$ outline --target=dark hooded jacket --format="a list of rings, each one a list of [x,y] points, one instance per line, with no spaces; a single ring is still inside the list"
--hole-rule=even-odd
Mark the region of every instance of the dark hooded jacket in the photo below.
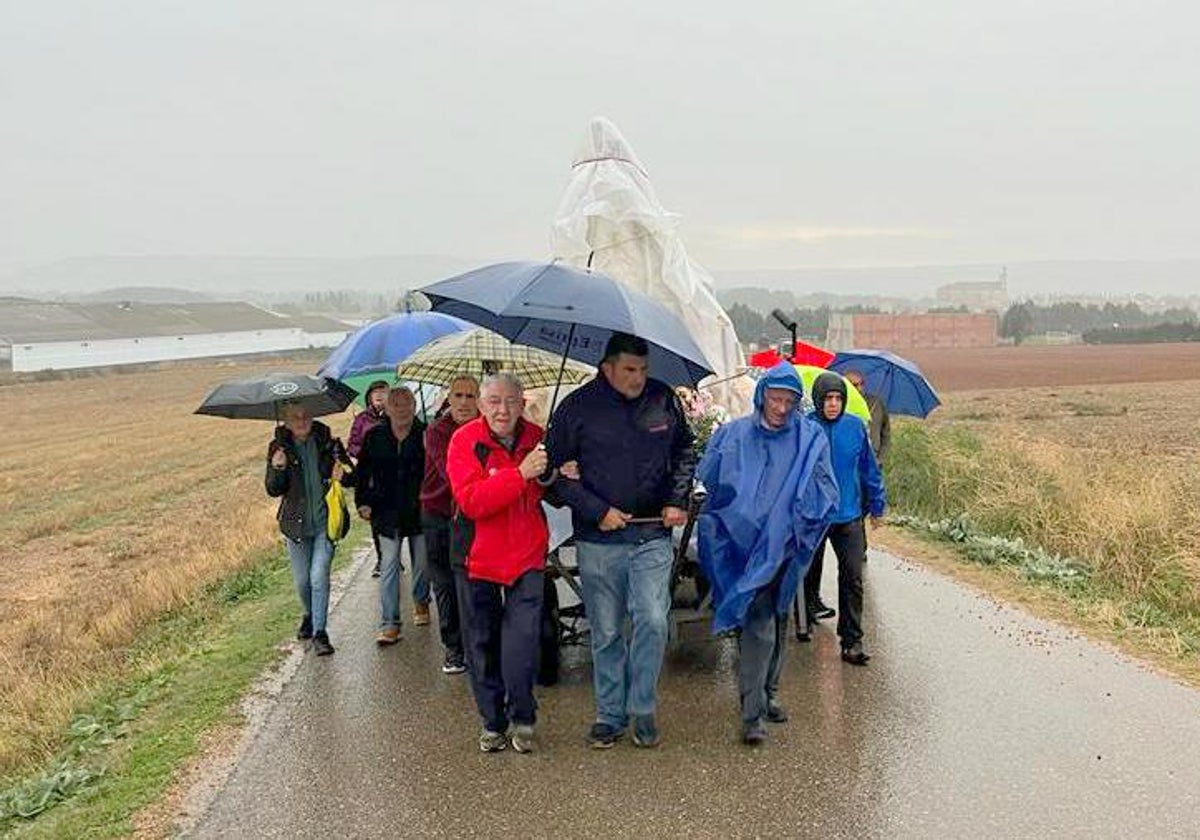
[[[844,380],[837,373],[827,372],[818,376],[812,385],[813,416],[829,438],[834,475],[839,489],[840,503],[831,518],[831,524],[843,524],[861,518],[865,515],[882,516],[886,506],[886,495],[881,472],[869,439],[867,424],[860,418],[845,412],[847,390]],[[832,392],[841,393],[843,400],[842,413],[832,421],[825,418],[823,410],[825,396]]]
[[[268,446],[265,485],[267,495],[280,498],[277,518],[282,534],[294,540],[304,538],[304,519],[307,506],[306,484],[304,478],[302,464],[292,432],[283,425],[276,427],[274,437]],[[316,443],[322,490],[328,490],[335,460],[340,460],[346,469],[341,482],[344,486],[352,486],[354,481],[351,464],[340,441],[333,437],[327,425],[314,420],[309,437]],[[276,470],[271,464],[271,459],[280,447],[287,453],[287,466]]]
[[[661,524],[638,525],[607,532],[599,531],[598,524],[611,506],[637,517],[659,517],[665,505],[688,509],[696,458],[693,447],[694,437],[672,390],[659,380],[649,379],[641,395],[631,400],[620,394],[601,373],[563,400],[550,425],[546,441],[551,465],[557,466],[574,459],[579,464],[582,480],[558,482],[554,485],[554,502],[563,502],[572,509],[575,539],[589,542],[636,543],[668,534]]]

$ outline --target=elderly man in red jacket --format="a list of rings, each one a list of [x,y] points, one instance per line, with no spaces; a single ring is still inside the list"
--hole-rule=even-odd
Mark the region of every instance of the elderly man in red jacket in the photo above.
[[[470,604],[467,612],[471,685],[484,726],[478,743],[484,753],[504,750],[509,738],[518,753],[533,750],[536,704],[533,693],[537,662],[545,564],[549,535],[541,505],[542,489],[537,480],[548,464],[541,442],[544,430],[523,418],[524,399],[522,383],[512,374],[500,373],[487,378],[480,389],[479,406],[482,416],[461,426],[451,438],[446,465],[453,495],[461,514],[473,523],[474,530],[466,562]]]

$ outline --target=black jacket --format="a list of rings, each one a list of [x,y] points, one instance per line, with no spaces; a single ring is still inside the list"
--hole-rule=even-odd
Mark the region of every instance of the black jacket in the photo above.
[[[416,419],[402,444],[397,439],[387,419],[367,431],[359,456],[355,495],[355,507],[367,506],[371,508],[371,522],[374,533],[390,538],[421,534],[420,513],[420,490],[425,468],[424,424]]]
[[[268,448],[265,481],[266,493],[272,497],[281,497],[277,515],[281,532],[292,539],[297,540],[303,537],[303,519],[307,504],[301,461],[296,451],[292,433],[284,426],[278,426]],[[314,420],[310,434],[317,447],[319,468],[323,489],[328,490],[335,459],[341,461],[346,468],[341,483],[345,486],[352,486],[354,480],[350,462],[340,441],[332,437],[330,429],[324,424]],[[270,465],[272,457],[280,447],[287,452],[287,467],[277,470]]]
[[[638,517],[658,517],[665,505],[688,509],[696,458],[693,448],[694,437],[671,388],[651,378],[639,398],[630,401],[610,386],[602,374],[567,397],[555,413],[546,440],[552,466],[577,459],[581,473],[581,481],[555,481],[552,495],[572,508],[575,538],[588,542],[635,543],[666,534],[662,525],[640,525],[603,533],[597,526],[610,506]]]

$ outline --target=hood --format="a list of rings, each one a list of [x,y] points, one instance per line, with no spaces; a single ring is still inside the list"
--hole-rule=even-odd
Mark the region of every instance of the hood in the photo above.
[[[772,367],[758,380],[753,397],[753,404],[756,412],[761,412],[765,397],[765,391],[769,388],[774,388],[790,390],[802,398],[803,392],[801,381],[793,365],[785,361],[782,361]]]
[[[812,387],[812,395],[815,417],[822,422],[832,422],[825,417],[823,409],[825,396],[830,393],[840,393],[842,397],[842,411],[835,420],[844,415],[847,398],[847,387],[845,381],[839,374],[832,372],[825,372],[816,377]]]

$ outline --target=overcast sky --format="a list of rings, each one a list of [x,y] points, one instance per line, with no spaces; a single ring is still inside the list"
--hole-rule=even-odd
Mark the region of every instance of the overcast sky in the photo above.
[[[549,226],[587,120],[597,114],[614,120],[645,163],[664,205],[682,214],[691,255],[715,269],[1013,262],[1042,259],[1179,259],[1200,257],[1200,48],[1200,6],[1192,2],[1057,0],[858,2],[518,2],[329,2],[0,0],[0,263],[39,263],[72,256],[158,254],[313,256],[437,253],[482,259],[547,256]]]

